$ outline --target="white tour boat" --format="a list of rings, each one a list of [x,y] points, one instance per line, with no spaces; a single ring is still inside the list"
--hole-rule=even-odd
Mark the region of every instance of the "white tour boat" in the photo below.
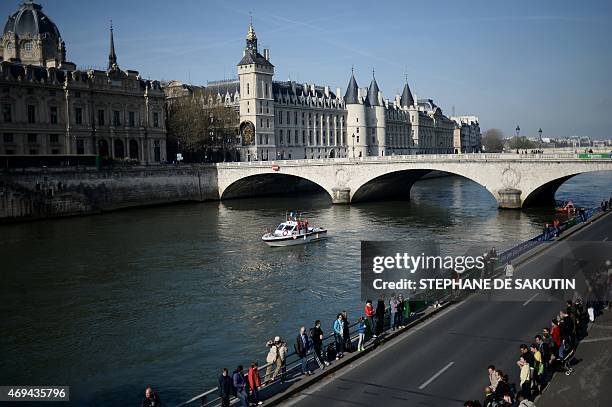
[[[278,225],[276,229],[267,233],[262,236],[263,241],[270,246],[276,247],[296,245],[302,244],[323,239],[327,237],[327,230],[322,228],[309,226],[308,220],[302,220],[301,214],[297,214],[289,213],[285,221]]]

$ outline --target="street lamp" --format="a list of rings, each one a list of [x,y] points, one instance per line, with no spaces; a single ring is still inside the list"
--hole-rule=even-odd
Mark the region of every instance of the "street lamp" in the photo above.
[[[516,132],[516,142],[517,154],[519,154],[519,140],[520,128],[518,124],[515,130]]]
[[[353,155],[353,159],[355,159],[355,135],[353,132],[352,137],[352,147]]]
[[[539,134],[539,149],[542,150],[542,132],[543,132],[541,128],[540,128],[538,132]],[[542,151],[539,152],[542,153]]]

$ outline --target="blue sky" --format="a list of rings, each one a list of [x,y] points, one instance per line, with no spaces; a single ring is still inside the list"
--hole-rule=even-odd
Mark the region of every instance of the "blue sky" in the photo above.
[[[301,2],[281,1],[119,0],[95,2],[72,0],[38,0],[59,28],[67,45],[69,59],[81,67],[103,67],[107,64],[109,19],[113,19],[118,60],[121,68],[139,70],[144,77],[179,80],[199,84],[236,75],[235,65],[241,57],[245,34],[251,12],[261,48],[268,47],[276,70],[275,80],[290,79],[345,89],[354,64],[358,84],[364,88],[370,83],[373,68],[381,90],[389,99],[402,88],[406,74],[412,90],[421,98],[432,98],[450,116],[453,105],[457,114],[474,114],[480,117],[482,128],[498,127],[510,136],[518,123],[524,135],[535,136],[541,126],[544,137],[586,136],[612,138],[612,1],[411,1],[315,1]],[[6,16],[17,8],[19,0],[1,0],[0,13]]]

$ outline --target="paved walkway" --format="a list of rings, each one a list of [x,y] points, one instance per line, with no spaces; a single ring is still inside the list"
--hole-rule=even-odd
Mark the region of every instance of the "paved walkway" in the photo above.
[[[537,402],[537,407],[573,407],[577,406],[604,407],[612,405],[612,310],[608,310],[595,321],[591,328],[587,337],[581,341],[577,349],[576,358],[578,362],[574,367],[573,375],[568,376],[561,374],[557,374]]]

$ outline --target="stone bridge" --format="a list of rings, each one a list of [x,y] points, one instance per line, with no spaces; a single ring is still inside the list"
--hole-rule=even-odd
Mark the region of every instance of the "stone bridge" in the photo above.
[[[562,183],[575,175],[588,172],[612,170],[612,158],[580,158],[575,154],[556,154],[526,155],[507,153],[508,154],[418,155],[310,160],[293,160],[258,162],[218,163],[218,190],[220,199],[260,196],[275,192],[291,191],[299,185],[314,183],[328,193],[334,203],[343,204],[365,201],[393,199],[409,199],[411,186],[424,175],[432,171],[441,171],[462,176],[483,186],[497,201],[500,208],[516,208],[552,204],[555,192]]]

